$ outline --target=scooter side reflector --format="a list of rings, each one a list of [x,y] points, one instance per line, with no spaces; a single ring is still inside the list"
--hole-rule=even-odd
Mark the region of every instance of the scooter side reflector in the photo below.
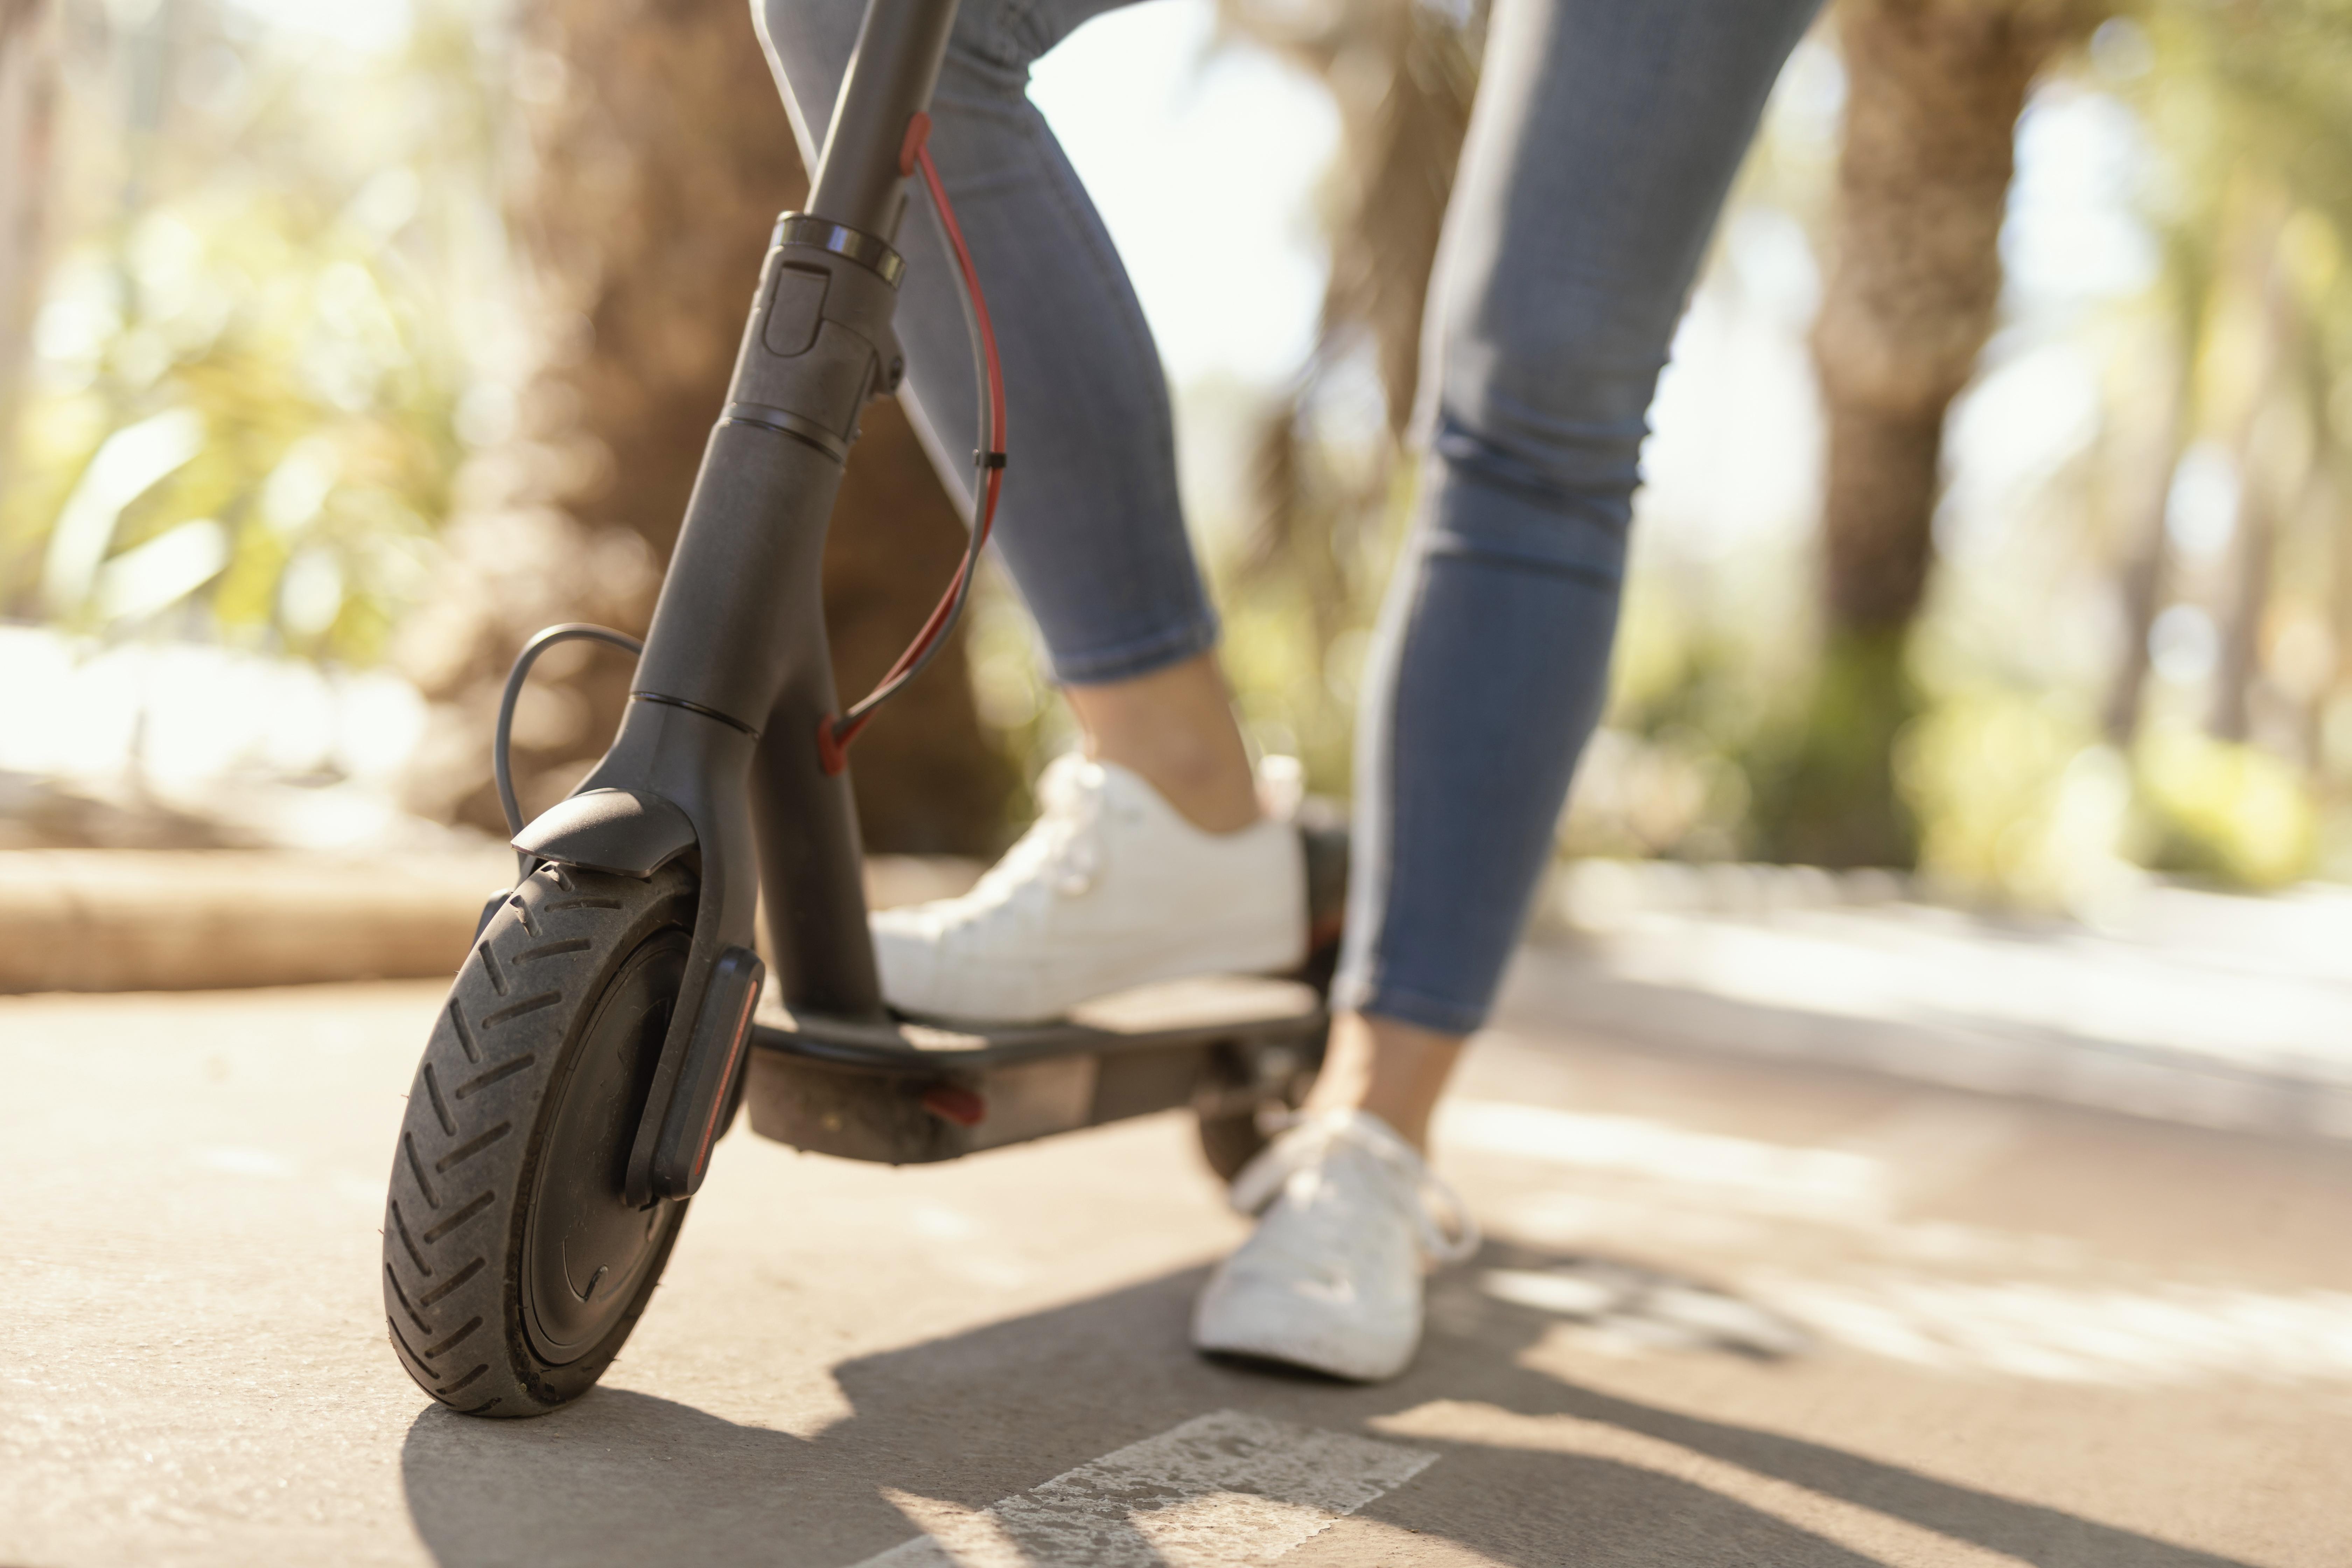
[[[977,1091],[960,1085],[943,1083],[930,1087],[921,1095],[920,1103],[925,1110],[958,1126],[968,1128],[977,1125],[987,1114],[986,1101]]]
[[[678,1199],[692,1195],[702,1183],[736,1077],[740,1073],[765,971],[761,958],[745,948],[728,948],[717,961],[653,1154],[649,1183],[656,1196]]]

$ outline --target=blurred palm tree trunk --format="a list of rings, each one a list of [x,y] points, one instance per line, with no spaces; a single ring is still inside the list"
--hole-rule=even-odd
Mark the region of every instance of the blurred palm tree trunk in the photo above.
[[[2246,478],[2235,533],[2234,579],[2221,629],[2220,649],[2209,729],[2219,739],[2242,743],[2252,737],[2254,685],[2261,669],[2261,634],[2271,595],[2279,530],[2277,503],[2260,472],[2249,472]]]
[[[1904,647],[1929,582],[1945,413],[1969,378],[1993,324],[2001,279],[1998,243],[2013,164],[2014,125],[2034,78],[2058,49],[2085,33],[2099,13],[2071,0],[1843,0],[1836,16],[1849,84],[1832,230],[1833,260],[1812,344],[1829,427],[1823,521],[1823,660],[1806,731],[1761,820],[1772,856],[1833,865],[1908,865],[1916,857],[1913,829],[1895,784],[1894,746],[1916,703],[1903,669]]]
[[[2283,514],[2292,511],[2309,484],[2310,444],[2302,427],[2300,353],[2306,330],[2279,250],[2288,206],[2283,193],[2252,196],[2253,215],[2242,226],[2234,261],[2237,285],[2253,303],[2255,353],[2234,445],[2241,479],[2229,602],[2221,621],[2220,652],[2208,729],[2220,739],[2244,743],[2252,734],[2254,689],[2263,668],[2263,632],[2271,600]]]
[[[441,595],[405,633],[409,661],[443,710],[420,785],[447,815],[495,826],[485,743],[504,669],[524,637],[549,621],[587,617],[642,634],[729,376],[773,216],[805,197],[805,176],[742,0],[523,0],[514,85],[530,163],[510,185],[509,225],[528,261],[541,341],[509,445],[482,466],[494,499],[452,529],[453,566]],[[962,550],[962,527],[894,401],[871,405],[839,505],[826,562],[826,597],[842,685],[862,691],[919,626]],[[960,645],[951,644],[859,746],[856,780],[870,847],[982,854],[996,845],[1010,773],[978,723]],[[629,686],[625,658],[564,647],[541,663],[548,678],[518,714],[516,756],[526,811],[545,805],[585,772],[616,727]]]
[[[2137,735],[2150,660],[2150,637],[2169,584],[2170,556],[2167,521],[2172,479],[2180,457],[2189,400],[2188,343],[2196,340],[2192,321],[2167,321],[2148,376],[2152,390],[2145,430],[2127,442],[2119,506],[2127,540],[2117,579],[2124,620],[2123,642],[2103,713],[2102,730],[2110,745],[2128,751]]]
[[[31,353],[31,329],[46,260],[58,61],[57,8],[52,0],[0,0],[0,462],[11,448],[23,378]]]
[[[1424,303],[1475,88],[1486,5],[1475,0],[1457,16],[1423,0],[1339,0],[1330,6],[1303,8],[1272,0],[1218,0],[1223,26],[1283,56],[1322,82],[1339,113],[1339,152],[1324,189],[1324,224],[1331,259],[1315,348],[1296,381],[1258,426],[1252,462],[1254,520],[1238,575],[1244,585],[1295,584],[1310,624],[1310,679],[1301,689],[1325,690],[1323,661],[1342,632],[1367,616],[1377,596],[1370,560],[1417,393]],[[1369,450],[1336,463],[1316,427],[1317,403],[1339,374],[1369,362],[1381,388],[1387,428],[1369,435]]]
[[[1368,351],[1378,373],[1391,433],[1401,433],[1412,409],[1418,383],[1423,316],[1432,271],[1475,92],[1485,6],[1471,6],[1460,21],[1422,0],[1350,0],[1313,11],[1263,0],[1221,0],[1220,16],[1224,25],[1289,59],[1325,83],[1340,115],[1339,153],[1324,196],[1332,258],[1318,331],[1318,363],[1356,349]]]
[[[2326,605],[2334,657],[2330,679],[2315,696],[2313,755],[2318,759],[2321,782],[2340,795],[2352,782],[2347,775],[2342,750],[2330,735],[2336,713],[2352,711],[2352,450],[2340,441],[2327,442],[2314,477],[2313,502],[2327,551],[2330,582]]]

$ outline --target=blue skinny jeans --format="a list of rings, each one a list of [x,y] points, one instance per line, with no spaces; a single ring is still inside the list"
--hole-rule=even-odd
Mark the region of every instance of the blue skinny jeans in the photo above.
[[[1546,865],[1572,771],[1603,702],[1648,404],[1717,216],[1774,79],[1819,0],[1496,0],[1476,104],[1431,289],[1416,433],[1423,455],[1412,533],[1384,603],[1358,720],[1353,885],[1337,1004],[1448,1033],[1469,1033],[1484,1021]],[[1179,509],[1171,414],[1158,353],[1108,233],[1026,89],[1031,64],[1085,21],[1131,0],[963,0],[934,106],[933,150],[987,288],[1003,353],[1015,461],[1007,470],[995,537],[1063,683],[1104,683],[1142,675],[1211,649],[1218,633]],[[911,418],[945,479],[968,499],[975,396],[964,324],[935,215],[919,198],[898,241],[908,260],[899,315]],[[857,31],[863,0],[753,0],[803,156],[813,163]]]

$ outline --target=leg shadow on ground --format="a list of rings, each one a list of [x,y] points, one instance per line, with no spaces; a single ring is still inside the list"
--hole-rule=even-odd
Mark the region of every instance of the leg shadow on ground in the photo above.
[[[2246,1568],[2243,1564],[2035,1504],[2016,1501],[1827,1446],[1695,1417],[1593,1391],[1518,1364],[1521,1353],[1560,1321],[1560,1312],[1476,1289],[1487,1270],[1649,1286],[1619,1293],[1609,1310],[1622,1314],[1684,1288],[1731,1300],[1620,1262],[1544,1255],[1496,1244],[1438,1290],[1429,1343],[1405,1377],[1371,1389],[1213,1364],[1182,1348],[1197,1269],[948,1338],[843,1363],[835,1373],[856,1414],[812,1438],[731,1422],[644,1393],[601,1388],[564,1412],[532,1422],[473,1421],[436,1406],[418,1415],[403,1445],[403,1479],[415,1530],[444,1568],[562,1562],[571,1568],[655,1562],[847,1568],[924,1533],[895,1496],[975,1510],[1208,1412],[1226,1410],[1435,1451],[1439,1461],[1362,1510],[1363,1517],[1452,1541],[1510,1568],[1645,1568],[1699,1562],[1796,1568],[1857,1568],[1881,1561],[1719,1489],[1617,1457],[1479,1439],[1429,1438],[1408,1414],[1435,1406],[1574,1421],[1764,1479],[2043,1568]],[[1113,1528],[1080,1563],[1035,1555],[1034,1568],[1151,1568],[1167,1561],[1138,1532]],[[1737,1331],[1700,1353],[1774,1353]]]

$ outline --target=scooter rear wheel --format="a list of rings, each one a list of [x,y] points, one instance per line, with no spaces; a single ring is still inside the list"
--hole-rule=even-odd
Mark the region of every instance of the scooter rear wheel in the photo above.
[[[1305,1100],[1324,1051],[1319,1036],[1280,1056],[1289,1069],[1270,1078],[1264,1065],[1241,1049],[1222,1050],[1212,1058],[1208,1082],[1214,1095],[1214,1108],[1204,1107],[1196,1113],[1200,1150],[1212,1171],[1228,1184],[1270,1143]],[[1235,1107],[1231,1101],[1238,1093],[1246,1102]]]
[[[405,1369],[433,1397],[467,1414],[507,1417],[542,1415],[586,1393],[618,1352],[654,1290],[684,1218],[684,1201],[630,1205],[622,1195],[625,1165],[680,985],[694,914],[694,879],[676,863],[646,880],[542,866],[498,907],[460,970],[419,1066],[395,1151],[383,1234],[385,1304],[392,1343]]]

